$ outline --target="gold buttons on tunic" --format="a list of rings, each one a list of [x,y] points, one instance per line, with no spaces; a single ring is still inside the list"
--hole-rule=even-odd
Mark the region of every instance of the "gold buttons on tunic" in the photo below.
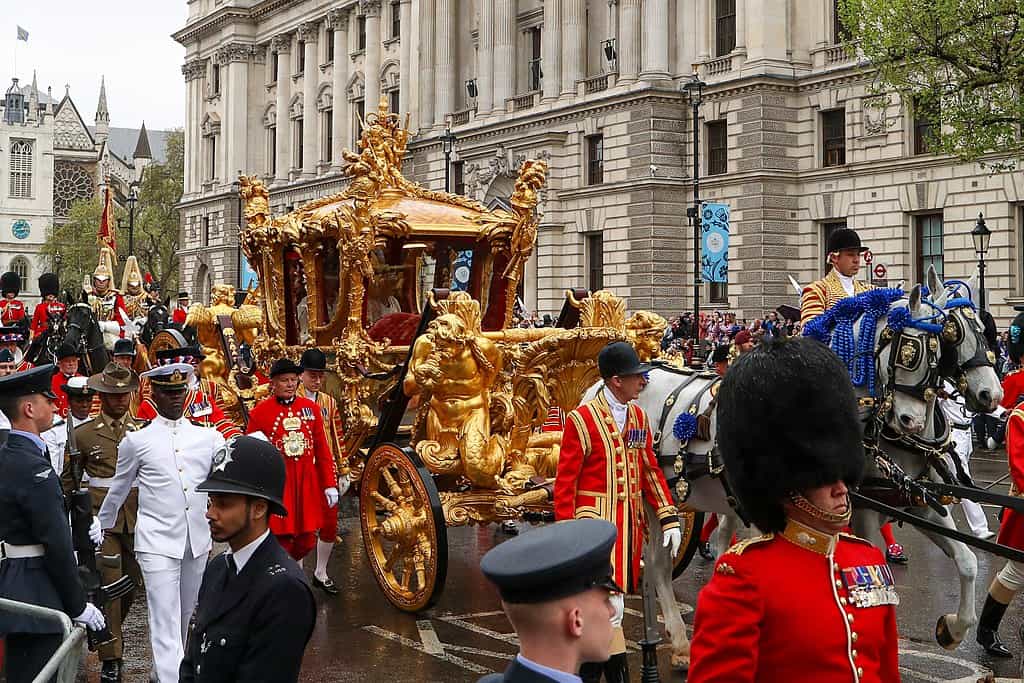
[[[840,596],[839,601],[841,605],[845,605],[847,604],[847,600],[845,597],[841,597]]]
[[[859,637],[857,632],[851,632],[851,641],[855,643],[857,642],[858,638]]]
[[[843,585],[841,580],[837,579],[835,582],[836,587],[838,588],[842,588],[842,584]]]
[[[619,470],[623,470],[626,468],[625,467],[624,463],[620,462],[617,462],[616,464],[616,468]]]
[[[852,623],[854,620],[854,616],[852,613],[848,613],[847,615],[847,619],[849,623]]]
[[[626,493],[621,491],[618,495],[618,499],[621,501],[625,501],[627,497]]]
[[[851,656],[855,659],[858,655],[858,653],[856,649],[853,649],[851,652]]]
[[[863,669],[862,667],[858,667],[857,669],[857,673],[858,677],[862,677],[863,675]]]
[[[621,485],[624,485],[625,483],[625,478],[621,476],[617,478],[617,483]]]

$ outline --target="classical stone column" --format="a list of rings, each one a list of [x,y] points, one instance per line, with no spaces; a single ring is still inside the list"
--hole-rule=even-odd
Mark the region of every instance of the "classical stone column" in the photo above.
[[[333,28],[334,54],[332,77],[333,114],[332,123],[333,131],[332,172],[340,172],[342,167],[341,150],[349,144],[349,125],[347,87],[349,77],[348,32],[348,10],[332,9],[328,16],[329,26]]]
[[[620,38],[617,42],[618,66],[619,75],[616,82],[630,82],[635,81],[639,73],[641,50],[641,36],[640,32],[641,14],[641,0],[620,0],[620,23],[619,32]]]
[[[435,77],[434,120],[436,124],[443,124],[447,116],[454,111],[456,77],[455,68],[454,14],[457,0],[435,0],[436,32],[435,55]]]
[[[380,21],[381,0],[360,0],[360,6],[366,19],[366,48],[364,56],[365,108],[366,113],[376,110],[379,103],[381,91],[380,86],[381,51],[382,43]]]
[[[289,106],[291,77],[289,56],[291,47],[292,35],[288,33],[275,36],[272,41],[272,47],[277,54],[276,97],[276,163],[275,184],[287,183],[291,160],[290,156],[291,142],[290,117]]]
[[[668,79],[670,75],[668,70],[669,54],[668,32],[669,28],[669,5],[668,0],[644,0],[643,12],[642,45],[642,77],[648,80],[659,80]]]
[[[562,63],[561,0],[544,0],[544,17],[542,31],[542,60],[543,82],[543,99],[547,101],[557,99],[560,93]]]
[[[420,4],[421,10],[419,18],[420,33],[419,50],[419,98],[418,127],[422,130],[429,130],[434,125],[435,63],[435,28],[436,24],[435,5],[435,0],[421,0]]]
[[[186,170],[184,181],[184,190],[186,194],[198,192],[201,186],[197,180],[197,175],[202,157],[200,128],[201,124],[201,109],[203,98],[201,80],[204,70],[204,62],[197,59],[189,61],[182,65],[182,73],[185,79],[187,91],[185,144],[184,149],[184,166]]]
[[[495,0],[480,0],[480,7],[478,33],[476,83],[478,92],[477,101],[477,114],[484,115],[490,113],[495,107],[494,96],[494,24]]]
[[[227,74],[222,74],[222,81],[226,84],[223,96],[223,157],[225,167],[223,177],[225,182],[231,182],[237,179],[238,172],[248,169],[248,144],[247,136],[248,88],[250,59],[255,53],[255,46],[241,43],[232,43],[219,49],[216,58],[222,69]]]
[[[303,104],[302,173],[305,178],[315,177],[320,156],[317,143],[319,135],[320,119],[317,103],[318,79],[318,53],[317,46],[319,27],[318,22],[305,22],[299,26],[298,34],[304,45],[303,94]]]
[[[709,18],[710,0],[700,0],[696,2],[696,11],[697,61],[702,62],[710,59],[711,41],[711,22]]]
[[[563,15],[562,19],[563,33],[563,53],[561,93],[567,95],[574,94],[576,89],[576,82],[584,78],[585,63],[586,5],[585,0],[563,0]]]
[[[494,110],[504,111],[506,99],[513,97],[516,92],[516,0],[494,0],[494,54],[493,58],[494,70],[493,86],[494,92]]]
[[[403,116],[403,126],[405,119],[404,114],[415,109],[412,99],[413,87],[411,74],[412,60],[411,54],[412,40],[412,0],[401,0],[399,8],[400,12],[400,35],[399,56],[400,60],[399,69],[400,105]]]

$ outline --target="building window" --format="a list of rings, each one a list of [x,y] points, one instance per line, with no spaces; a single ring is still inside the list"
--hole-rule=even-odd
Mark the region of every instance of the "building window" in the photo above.
[[[297,63],[296,72],[298,74],[303,73],[305,68],[305,41],[300,40],[297,44],[297,54],[296,65]]]
[[[397,114],[400,110],[400,90],[397,88],[388,93],[390,111]]]
[[[604,285],[603,280],[603,233],[591,233],[586,235],[586,255],[588,271],[587,276],[587,284],[589,291],[593,292],[603,289]]]
[[[9,197],[14,198],[32,198],[33,150],[33,143],[29,140],[12,140],[10,147],[10,166]]]
[[[585,137],[586,143],[587,185],[593,185],[603,183],[603,135],[599,134]]]
[[[325,31],[325,52],[326,62],[330,63],[334,61],[334,28],[327,28]]]
[[[207,137],[207,180],[213,180],[217,178],[217,137],[213,135]]]
[[[728,304],[728,282],[709,282],[709,303]]]
[[[823,158],[822,163],[824,167],[838,166],[846,163],[845,156],[846,139],[845,122],[845,109],[830,110],[821,114],[822,132],[822,148]]]
[[[725,120],[710,122],[706,124],[708,140],[708,175],[717,175],[727,173],[727,124]]]
[[[542,79],[543,75],[541,61],[541,27],[536,27],[527,31],[530,46],[529,79],[529,89],[532,91],[540,90],[542,86]]]
[[[217,64],[212,64],[211,87],[211,94],[215,95],[219,95],[221,90],[221,67]]]
[[[363,122],[365,118],[365,99],[358,99],[353,102],[353,111],[354,119],[352,127],[353,134],[352,149],[358,149],[358,145],[361,135]]]
[[[294,133],[293,142],[293,167],[299,169],[303,168],[304,164],[303,152],[304,124],[303,118],[298,118],[294,120],[293,129]]]
[[[275,50],[272,54],[272,64],[271,83],[275,83],[277,81],[277,77],[279,64],[279,53]]]
[[[465,195],[464,161],[457,161],[452,163],[452,176],[454,193],[458,195]]]
[[[366,33],[366,20],[365,16],[359,16],[357,19],[357,49],[363,52],[366,48],[366,42],[367,38]]]
[[[943,215],[940,213],[916,216],[918,257],[917,262],[917,282],[923,282],[929,265],[934,266],[939,278],[943,279],[944,267],[943,240]]]
[[[396,0],[390,3],[391,19],[391,38],[400,38],[401,30],[401,21],[400,2]]]
[[[203,247],[209,246],[210,230],[210,218],[207,214],[202,217],[201,228],[201,242]]]
[[[15,273],[16,273],[20,280],[20,290],[25,293],[28,289],[29,264],[27,259],[21,256],[17,256],[10,261],[10,270]]]
[[[276,156],[277,140],[277,130],[275,125],[268,128],[268,160],[269,158],[268,170],[270,175],[276,175],[277,170],[276,166],[277,154]]]
[[[915,100],[913,107],[913,142],[915,155],[925,155],[934,154],[938,151],[937,147],[939,128],[941,124],[937,107],[926,104],[919,100]]]
[[[840,0],[833,0],[833,44],[839,44],[848,41],[851,37],[850,33],[842,21],[840,10]]]
[[[822,257],[820,262],[822,263],[826,273],[830,267],[828,261],[828,244],[832,234],[837,230],[847,228],[847,220],[839,220],[837,221],[826,222],[822,224],[821,237],[821,243]]]
[[[1015,207],[1017,215],[1016,238],[1017,249],[1015,250],[1016,264],[1016,289],[1018,296],[1024,295],[1024,205]]]
[[[325,162],[331,162],[333,159],[333,109],[326,109],[322,112],[323,122],[323,147],[321,155],[321,159]]]
[[[716,57],[728,55],[734,50],[736,43],[736,0],[716,0]]]

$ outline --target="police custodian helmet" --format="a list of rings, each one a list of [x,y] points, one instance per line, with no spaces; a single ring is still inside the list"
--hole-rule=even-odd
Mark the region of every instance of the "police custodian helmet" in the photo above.
[[[718,394],[717,437],[728,479],[746,517],[763,532],[779,532],[785,528],[784,501],[807,490],[842,480],[850,487],[858,485],[864,469],[862,426],[858,418],[856,397],[846,367],[830,349],[812,338],[802,337],[770,341],[738,357],[725,376]]]
[[[267,500],[271,513],[286,517],[288,513],[283,504],[283,493],[285,478],[285,466],[283,457],[276,447],[264,438],[248,434],[231,439],[215,454],[211,470],[206,480],[196,487],[198,492],[236,494]]]

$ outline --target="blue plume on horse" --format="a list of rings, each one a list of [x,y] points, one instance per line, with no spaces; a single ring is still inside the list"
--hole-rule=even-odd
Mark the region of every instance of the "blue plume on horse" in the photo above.
[[[698,421],[696,416],[684,411],[675,420],[673,426],[673,435],[681,442],[686,442],[693,438],[697,433]]]

